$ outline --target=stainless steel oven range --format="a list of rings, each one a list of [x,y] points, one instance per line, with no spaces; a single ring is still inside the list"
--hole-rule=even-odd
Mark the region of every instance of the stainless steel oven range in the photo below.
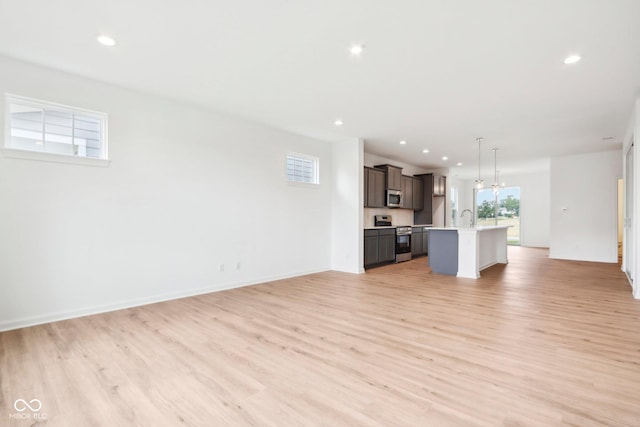
[[[400,226],[396,228],[396,263],[410,260],[412,259],[411,248],[411,226]]]
[[[411,260],[412,259],[411,250],[411,234],[412,226],[398,226],[396,229],[395,254],[395,263]],[[374,227],[392,227],[392,219],[391,215],[374,215]]]

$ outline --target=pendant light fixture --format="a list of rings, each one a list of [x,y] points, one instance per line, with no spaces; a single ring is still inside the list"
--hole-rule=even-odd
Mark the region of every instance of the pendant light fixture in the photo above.
[[[483,138],[479,137],[475,139],[478,144],[478,177],[476,181],[476,187],[478,190],[483,188],[484,184],[484,182],[481,178],[481,145]]]
[[[499,179],[499,177],[497,167],[497,152],[500,148],[493,148],[494,156],[494,182],[491,186],[494,194],[498,196],[500,188],[504,188],[505,187],[505,183],[500,184]]]

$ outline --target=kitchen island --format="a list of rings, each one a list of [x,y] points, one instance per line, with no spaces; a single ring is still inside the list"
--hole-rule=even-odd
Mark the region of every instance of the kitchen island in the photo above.
[[[508,226],[481,226],[479,227],[449,227],[443,228],[437,227],[429,229],[429,246],[428,250],[429,258],[429,265],[434,273],[453,275],[460,277],[476,279],[480,277],[480,271],[498,263],[507,264],[507,232]]]

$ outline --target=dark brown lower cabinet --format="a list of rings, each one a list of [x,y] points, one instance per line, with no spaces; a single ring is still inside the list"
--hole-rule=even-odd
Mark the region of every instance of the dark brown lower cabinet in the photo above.
[[[379,238],[379,262],[382,263],[395,262],[395,246],[396,240],[395,229],[390,230],[381,230]]]
[[[372,230],[365,230],[364,245],[364,267],[366,268],[370,266],[378,264],[379,256],[379,236],[376,229],[375,234],[370,232]]]
[[[423,231],[422,227],[412,227],[411,244],[411,248],[412,258],[415,258],[424,255],[423,250]]]
[[[428,255],[428,236],[427,227],[413,227],[412,230],[411,242],[411,246],[412,258]]]
[[[395,261],[395,228],[388,229],[370,229],[364,230],[364,267],[367,268],[390,263]]]

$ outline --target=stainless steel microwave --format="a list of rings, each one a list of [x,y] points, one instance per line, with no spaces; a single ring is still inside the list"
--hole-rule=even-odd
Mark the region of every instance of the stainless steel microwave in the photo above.
[[[403,195],[401,191],[397,190],[386,190],[386,206],[392,208],[396,208],[403,207]]]

